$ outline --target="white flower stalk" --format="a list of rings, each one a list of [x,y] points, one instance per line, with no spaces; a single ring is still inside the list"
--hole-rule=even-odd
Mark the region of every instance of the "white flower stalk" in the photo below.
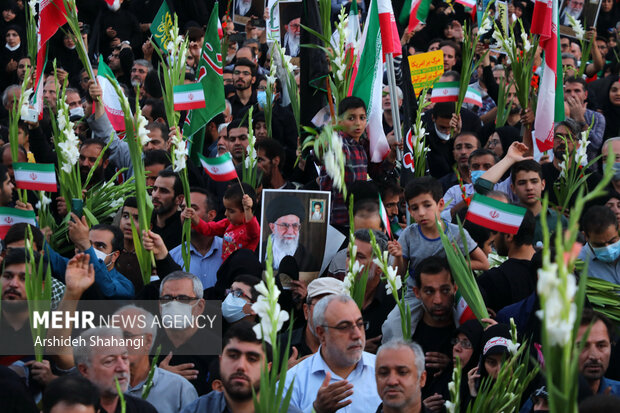
[[[576,149],[575,160],[578,165],[586,166],[588,162],[587,157],[587,153],[586,151],[589,144],[590,143],[588,139],[589,134],[589,130],[581,132],[581,137],[579,141],[578,146]]]
[[[277,65],[273,64],[271,64],[270,68],[270,72],[268,76],[266,76],[267,83],[270,85],[275,85],[277,78]]]
[[[486,17],[488,18],[484,19],[478,31],[478,36],[482,36],[489,32],[493,26],[493,22],[491,17]]]
[[[143,115],[139,109],[136,114],[137,123],[137,127],[136,134],[141,146],[144,147],[147,143],[151,141],[151,139],[148,135],[148,131],[146,127],[148,123],[147,119]]]
[[[79,159],[79,141],[73,129],[74,125],[69,119],[70,116],[68,104],[63,100],[59,100],[57,105],[58,109],[57,121],[60,135],[64,137],[58,146],[60,148],[62,163],[61,169],[67,173],[71,173],[72,169],[77,163]]]
[[[393,268],[392,266],[388,266],[386,275],[387,281],[386,288],[387,294],[392,294],[393,291],[399,292],[402,287],[402,281],[400,275],[397,275],[397,268]]]
[[[346,51],[346,35],[347,15],[342,8],[338,18],[337,28],[338,40],[339,41],[335,42],[336,39],[332,38],[332,45],[334,56],[331,62],[333,66],[332,69],[336,77],[336,82],[343,82],[346,69],[345,57]]]
[[[253,134],[248,137],[249,142],[246,148],[246,156],[244,161],[246,169],[250,169],[255,167],[257,163],[257,155],[255,147],[255,143],[256,139]]]
[[[537,287],[537,291],[544,304],[541,309],[536,314],[544,323],[551,345],[563,346],[569,343],[571,339],[573,326],[576,319],[577,308],[574,300],[577,289],[576,280],[573,274],[568,274],[565,279],[558,276],[558,265],[553,263],[538,271],[539,277]]]
[[[187,143],[180,134],[175,134],[172,139],[172,143],[174,148],[172,155],[173,172],[179,172],[186,168],[186,161],[188,154]]]
[[[575,33],[575,37],[580,41],[584,41],[585,31],[581,23],[572,16],[571,15],[567,13],[566,15],[568,18],[570,27],[572,28]]]
[[[522,31],[521,36],[522,42],[524,50],[526,53],[530,51],[532,47],[532,45],[529,40],[527,33],[523,32]]]
[[[20,114],[21,118],[27,117],[28,116],[29,108],[30,108],[29,104],[30,98],[33,92],[33,88],[30,88],[25,91],[23,96],[22,99],[22,105],[20,109]]]
[[[38,210],[51,204],[52,200],[49,198],[43,193],[41,193],[41,199],[35,204],[35,208]]]
[[[260,320],[259,324],[255,325],[253,329],[258,339],[263,339],[270,344],[274,344],[272,340],[280,330],[285,322],[289,320],[289,314],[282,309],[278,303],[278,299],[280,292],[276,286],[273,271],[267,271],[265,277],[265,281],[261,281],[255,288],[260,294],[256,303],[251,306],[253,311],[258,315]]]

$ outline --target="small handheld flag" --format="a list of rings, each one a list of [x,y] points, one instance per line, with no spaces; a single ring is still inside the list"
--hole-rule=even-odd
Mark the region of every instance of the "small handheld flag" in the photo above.
[[[436,82],[433,86],[431,97],[431,102],[437,103],[440,102],[458,102],[459,85],[459,81],[456,82]]]
[[[229,181],[238,177],[230,153],[226,153],[214,158],[207,158],[199,154],[198,155],[201,163],[206,172],[214,181],[223,182]]]
[[[54,164],[17,163],[13,163],[16,186],[19,189],[23,189],[40,191],[53,192],[57,192],[57,184]]]
[[[36,225],[36,219],[35,212],[30,210],[23,210],[14,208],[4,207],[0,207],[0,239],[4,239],[5,236],[11,226],[18,223],[25,223],[33,225]]]
[[[383,202],[381,197],[379,193],[379,201],[381,218],[384,226],[387,232],[389,239],[392,239],[392,235],[391,228],[388,215],[383,203]]]
[[[466,220],[489,229],[505,233],[513,234],[517,233],[526,212],[525,208],[499,201],[476,193],[471,201],[466,217]]]
[[[202,83],[191,83],[193,84],[178,85],[173,87],[174,103],[174,110],[176,111],[205,108],[206,106],[204,91]]]

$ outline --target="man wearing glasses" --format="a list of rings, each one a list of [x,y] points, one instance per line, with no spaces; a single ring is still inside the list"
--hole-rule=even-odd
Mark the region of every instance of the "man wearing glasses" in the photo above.
[[[245,58],[241,58],[236,61],[233,71],[233,82],[235,89],[235,94],[229,99],[232,107],[232,114],[234,119],[241,119],[249,107],[257,103],[256,93],[253,87],[256,81],[256,65],[250,60]]]
[[[273,263],[274,269],[278,269],[281,261],[285,256],[292,256],[294,257],[301,272],[320,271],[320,261],[315,260],[299,241],[303,222],[306,216],[304,207],[298,197],[286,195],[281,195],[270,202],[267,207],[265,212],[265,216],[268,222],[271,233],[273,254]],[[267,240],[265,240],[262,250],[266,252]]]
[[[192,274],[180,271],[173,271],[162,280],[159,291],[159,308],[162,321],[162,330],[155,341],[154,348],[161,344],[161,355],[166,357],[159,364],[160,368],[179,374],[189,380],[201,396],[210,390],[207,381],[209,365],[216,356],[206,356],[204,346],[208,343],[221,342],[209,328],[199,328],[199,323],[188,323],[187,319],[192,320],[203,314],[206,304],[203,298],[203,287],[199,278]],[[170,323],[163,323],[166,320],[175,320]]]
[[[286,389],[290,386],[294,377],[291,405],[305,412],[314,411],[318,413],[335,411],[345,407],[347,412],[374,412],[381,402],[375,382],[375,356],[363,351],[365,344],[364,322],[359,309],[353,299],[344,295],[330,295],[321,299],[314,307],[313,322],[320,344],[318,352],[304,360],[289,370],[286,379]]]

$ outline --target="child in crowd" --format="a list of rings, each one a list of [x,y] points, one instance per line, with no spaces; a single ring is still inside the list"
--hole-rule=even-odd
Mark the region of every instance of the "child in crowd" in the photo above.
[[[233,185],[226,190],[223,199],[223,204],[225,208],[225,219],[215,222],[206,222],[198,217],[195,210],[189,207],[182,212],[181,217],[185,219],[191,219],[192,223],[192,229],[203,235],[212,236],[219,236],[223,237],[223,242],[222,261],[226,260],[234,251],[243,248],[254,251],[258,245],[260,233],[260,226],[252,210],[255,193],[251,185],[243,184],[243,188],[239,185]]]

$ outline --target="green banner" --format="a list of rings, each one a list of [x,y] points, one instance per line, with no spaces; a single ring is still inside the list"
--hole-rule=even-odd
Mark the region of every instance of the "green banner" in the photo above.
[[[166,2],[166,0],[164,0],[150,27],[150,30],[153,35],[153,39],[161,49],[166,50],[168,43],[172,40],[170,35],[173,24],[173,20],[172,15]]]

